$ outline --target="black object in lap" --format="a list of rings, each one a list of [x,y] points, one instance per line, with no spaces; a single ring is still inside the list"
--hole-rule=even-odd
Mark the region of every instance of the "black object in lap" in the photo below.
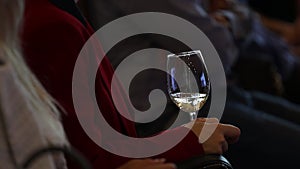
[[[194,157],[189,159],[178,163],[175,165],[177,165],[177,169],[233,169],[233,168],[226,158],[220,155],[204,155],[206,156]]]

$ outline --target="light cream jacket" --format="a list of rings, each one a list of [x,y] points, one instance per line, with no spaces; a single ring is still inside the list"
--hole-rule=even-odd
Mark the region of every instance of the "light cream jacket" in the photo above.
[[[16,169],[15,163],[19,165],[31,154],[37,150],[52,145],[67,145],[67,141],[66,141],[62,126],[58,118],[51,114],[43,112],[35,112],[26,101],[26,98],[19,88],[14,76],[13,70],[9,64],[2,64],[0,66],[0,169]],[[66,168],[66,163],[62,154],[57,154],[55,155],[48,155],[40,158],[31,165],[30,169],[62,169]]]

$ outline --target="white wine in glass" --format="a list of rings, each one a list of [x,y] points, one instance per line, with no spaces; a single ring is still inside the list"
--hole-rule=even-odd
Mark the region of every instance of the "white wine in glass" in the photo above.
[[[200,51],[198,50],[196,51],[191,51],[168,55],[167,66],[168,74],[167,81],[168,91],[170,96],[172,100],[181,110],[190,114],[191,121],[197,119],[197,113],[204,105],[209,95],[210,89],[210,84],[206,67],[204,60]]]

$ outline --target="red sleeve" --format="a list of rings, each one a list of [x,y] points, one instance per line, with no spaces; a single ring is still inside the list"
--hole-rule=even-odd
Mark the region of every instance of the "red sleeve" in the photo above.
[[[204,151],[201,144],[199,143],[198,138],[191,130],[184,139],[178,144],[175,147],[159,156],[159,157],[164,158],[165,158],[169,161],[174,162],[176,162],[188,159],[192,157],[197,156],[204,154]],[[178,132],[186,132],[183,130],[188,130],[187,128],[183,127],[179,127],[172,130],[167,131],[165,134],[170,135],[170,140],[172,136],[172,135],[177,133]]]
[[[73,69],[75,64],[76,59],[81,49],[87,38],[85,37],[84,33],[72,25],[66,22],[53,22],[45,24],[42,23],[41,26],[31,26],[31,22],[25,24],[25,27],[23,35],[23,49],[25,54],[25,58],[30,67],[48,91],[57,99],[59,103],[63,105],[65,109],[69,112],[72,108],[70,103],[71,99],[71,86]]]
[[[29,66],[47,90],[58,102],[65,110],[68,113],[62,115],[64,128],[71,144],[78,149],[92,162],[99,154],[105,154],[106,152],[93,143],[81,128],[74,111],[72,100],[72,76],[75,63],[78,55],[82,47],[90,35],[81,24],[68,14],[55,11],[51,10],[51,12],[37,11],[36,12],[34,7],[27,9],[25,19],[22,41],[25,58]],[[35,16],[38,12],[41,16]],[[45,8],[42,7],[39,9],[43,10]]]

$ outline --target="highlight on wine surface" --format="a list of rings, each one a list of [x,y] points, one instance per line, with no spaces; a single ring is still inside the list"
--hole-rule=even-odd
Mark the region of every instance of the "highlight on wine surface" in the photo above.
[[[168,73],[167,80],[167,85],[169,94],[172,100],[181,110],[190,114],[191,120],[195,120],[197,117],[197,113],[204,105],[209,95],[210,89],[210,83],[206,66],[200,50],[191,51],[168,55],[167,66]]]

